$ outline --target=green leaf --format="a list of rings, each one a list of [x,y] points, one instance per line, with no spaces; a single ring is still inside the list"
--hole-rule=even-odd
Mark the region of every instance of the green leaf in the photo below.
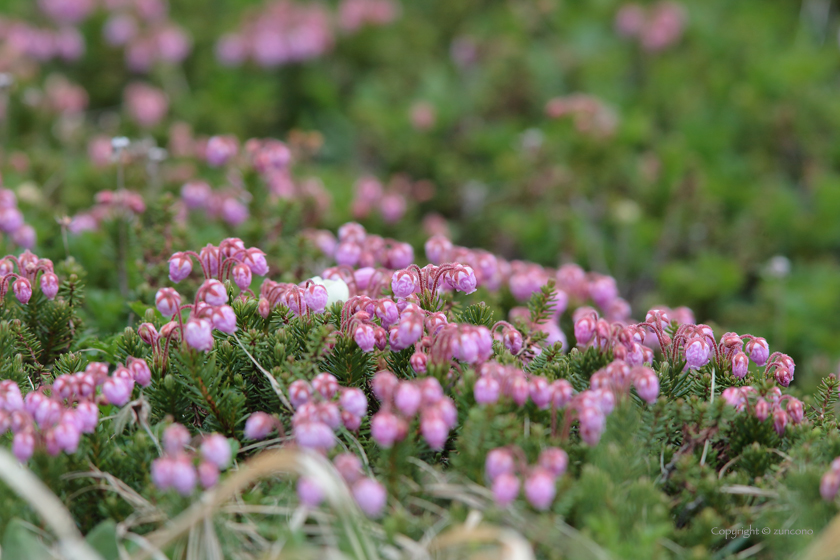
[[[3,536],[2,545],[2,557],[12,559],[39,560],[51,560],[54,558],[48,548],[38,536],[22,521],[18,519],[13,519],[8,525]]]
[[[120,556],[117,542],[116,523],[112,520],[108,519],[100,523],[90,531],[86,537],[86,541],[106,560],[119,560]]]

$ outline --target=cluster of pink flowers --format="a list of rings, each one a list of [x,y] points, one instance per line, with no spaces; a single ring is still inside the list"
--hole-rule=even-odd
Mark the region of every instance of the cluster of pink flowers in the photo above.
[[[134,82],[127,85],[123,93],[126,109],[130,117],[143,128],[152,128],[165,117],[169,107],[168,96],[160,89],[143,82]]]
[[[81,86],[71,82],[62,75],[52,74],[46,78],[44,86],[45,95],[44,104],[48,110],[65,116],[78,115],[84,111],[87,107],[89,98],[85,89]]]
[[[735,407],[737,411],[742,412],[746,411],[762,422],[772,417],[773,427],[779,435],[783,434],[788,423],[801,424],[805,419],[803,402],[789,395],[783,395],[778,387],[772,387],[763,396],[758,390],[751,386],[731,387],[724,390],[721,396],[727,404]]]
[[[228,179],[232,186],[222,191],[214,191],[206,181],[194,179],[184,184],[180,193],[186,209],[195,211],[199,210],[212,219],[219,217],[232,226],[236,226],[244,222],[249,216],[249,211],[244,202],[248,197],[235,170],[249,166],[259,173],[272,195],[282,198],[292,198],[300,194],[289,172],[292,154],[287,145],[279,140],[250,138],[241,151],[237,138],[230,135],[218,135],[205,139],[180,138],[178,153],[184,155],[195,155],[204,160],[212,167],[229,166]]]
[[[37,447],[42,446],[53,456],[62,452],[73,453],[77,450],[82,433],[92,433],[98,422],[98,408],[94,401],[95,382],[91,379],[86,379],[60,391],[54,386],[49,397],[42,391],[49,390],[48,386],[28,393],[24,399],[17,384],[11,380],[0,381],[0,436],[9,431],[13,434],[12,451],[19,461],[26,462],[32,455]]]
[[[78,24],[87,18],[92,12],[96,6],[95,0],[38,0],[37,4],[41,11],[51,19],[58,23],[65,24]]]
[[[370,268],[379,265],[392,270],[406,267],[414,261],[414,250],[409,244],[367,233],[363,226],[354,222],[342,225],[338,230],[338,237],[337,241],[329,233],[319,232],[317,241],[321,249],[334,258],[340,267],[351,267]],[[329,269],[323,275],[329,278],[328,272],[334,272]]]
[[[354,187],[354,198],[352,204],[352,212],[355,219],[363,219],[369,216],[374,208],[377,209],[386,223],[397,223],[404,215],[407,208],[406,196],[392,187],[386,192],[381,182],[373,176],[364,176],[357,180]]]
[[[260,290],[259,311],[263,318],[268,318],[272,309],[280,305],[285,306],[297,316],[301,316],[313,313],[321,313],[325,311],[329,296],[326,287],[309,280],[297,285],[289,283],[278,283],[266,278],[263,283]]]
[[[591,342],[603,348],[611,348],[617,357],[633,361],[641,349],[647,362],[653,351],[647,346],[640,346],[641,342],[647,342],[652,346],[658,345],[666,358],[675,363],[682,357],[689,369],[700,369],[713,361],[720,369],[728,365],[733,376],[740,379],[747,376],[750,359],[758,366],[765,366],[763,374],[766,379],[772,374],[778,384],[787,388],[793,379],[795,364],[791,357],[780,352],[770,353],[767,341],[763,338],[747,334],[741,335],[730,332],[724,334],[718,344],[710,326],[688,322],[679,324],[675,327],[671,325],[671,311],[666,308],[654,308],[647,312],[645,322],[627,326],[619,323],[612,324],[598,318],[593,309],[575,317],[575,334],[579,344],[586,345]],[[683,312],[679,319],[694,319]],[[648,340],[647,333],[654,334]]]
[[[585,94],[573,94],[566,96],[553,98],[547,102],[545,109],[546,115],[554,120],[565,117],[570,117],[577,131],[584,134],[598,138],[608,138],[614,134],[618,125],[618,117],[615,111],[598,98]]]
[[[338,8],[338,24],[341,29],[347,32],[354,32],[365,26],[381,26],[389,24],[396,19],[399,14],[399,5],[392,0],[342,0]]]
[[[30,60],[43,63],[58,58],[68,61],[74,61],[80,58],[86,49],[84,39],[78,29],[71,25],[64,24],[57,28],[37,27],[22,21],[12,19],[0,18],[0,51],[3,55],[1,63],[10,65],[22,60]]]
[[[310,449],[327,450],[336,445],[334,432],[342,426],[351,431],[357,431],[367,410],[368,403],[364,392],[357,388],[340,387],[337,379],[329,373],[320,373],[310,383],[304,380],[296,380],[289,385],[289,400],[296,410],[292,418],[292,423],[295,440],[299,446]]]
[[[85,372],[93,375],[97,385],[102,387],[103,402],[121,407],[128,403],[136,383],[142,387],[148,387],[151,383],[151,371],[145,360],[133,357],[129,357],[124,365],[119,363],[112,375],[108,378],[108,366],[104,363],[93,363],[88,365]]]
[[[182,424],[172,423],[163,432],[163,455],[151,464],[151,478],[156,487],[163,491],[173,489],[183,496],[191,495],[198,482],[205,489],[215,486],[220,476],[220,471],[225,470],[230,465],[232,458],[232,450],[229,442],[223,435],[216,433],[201,436],[200,453],[191,452],[187,449],[193,439],[188,430]]]
[[[567,380],[561,379],[550,382],[545,377],[528,374],[514,365],[504,365],[493,361],[482,364],[478,371],[479,375],[473,388],[474,398],[479,405],[496,404],[503,395],[519,406],[524,406],[529,398],[539,409],[554,408],[563,408],[570,402],[573,396],[573,388]]]
[[[442,451],[449,437],[450,431],[456,427],[458,422],[456,405],[450,398],[444,395],[443,390],[437,379],[428,377],[400,381],[393,373],[384,370],[377,373],[371,381],[372,390],[380,402],[380,409],[371,419],[371,437],[382,447],[389,448],[407,437],[410,422],[419,415],[419,431],[432,450]]]
[[[97,231],[103,222],[119,217],[125,217],[130,218],[145,212],[146,206],[142,196],[136,192],[125,189],[121,189],[116,191],[104,190],[97,193],[94,198],[95,203],[92,208],[73,217],[68,226],[70,232],[76,234],[86,231]]]
[[[159,333],[152,323],[142,323],[137,332],[145,342],[152,345],[156,356],[166,356],[173,337],[179,337],[191,347],[201,351],[210,351],[214,343],[212,329],[232,335],[237,329],[236,315],[228,304],[228,293],[222,281],[232,278],[243,294],[252,293],[249,288],[253,274],[264,275],[269,272],[264,253],[255,247],[246,249],[240,238],[226,238],[218,247],[208,244],[198,253],[191,251],[173,253],[169,261],[170,279],[177,284],[191,274],[193,258],[200,264],[205,280],[196,292],[194,304],[182,304],[180,294],[173,288],[161,288],[155,295],[155,306],[164,317],[175,317],[175,319],[164,325]],[[191,313],[184,323],[181,312],[188,309]]]
[[[166,3],[159,0],[110,0],[106,6],[112,12],[103,26],[103,37],[109,45],[125,47],[125,58],[127,67],[134,72],[148,72],[156,62],[175,64],[182,62],[191,52],[191,41],[185,30],[170,20]]]
[[[220,38],[216,46],[216,58],[224,65],[239,66],[249,59],[264,67],[274,67],[319,57],[331,49],[334,41],[329,12],[320,5],[299,3],[288,0],[271,0],[256,13],[251,14],[235,33],[229,34]]]
[[[23,214],[18,208],[16,195],[10,190],[2,188],[2,177],[0,177],[0,231],[9,235],[15,244],[30,250],[35,244],[36,238],[36,233],[33,227],[25,223]]]
[[[579,304],[590,298],[614,321],[626,321],[630,316],[630,305],[619,296],[615,280],[611,277],[595,273],[587,273],[578,265],[571,263],[565,264],[556,269],[549,268],[525,261],[508,261],[485,250],[456,246],[443,235],[434,235],[427,240],[424,247],[426,256],[430,263],[437,264],[449,261],[463,263],[470,266],[474,271],[477,285],[493,292],[506,285],[518,301],[525,302],[551,279],[554,279],[559,289],[555,299],[554,313],[558,316],[565,310],[570,299]]]
[[[287,0],[269,0],[261,9],[247,16],[236,32],[225,35],[219,39],[216,45],[216,56],[220,63],[229,66],[238,66],[250,59],[260,66],[270,68],[305,61],[319,57],[331,50],[335,41],[335,33],[332,15],[326,7],[316,4],[302,4]],[[397,18],[399,8],[393,0],[342,0],[337,13],[337,24],[340,29],[348,33],[355,32],[365,25],[385,25]]]
[[[492,449],[488,454],[485,463],[485,472],[487,480],[491,483],[495,503],[501,507],[506,507],[512,503],[520,493],[520,476],[524,477],[524,493],[527,500],[535,509],[542,511],[547,510],[553,502],[556,495],[556,479],[565,474],[568,464],[568,457],[565,451],[556,447],[545,448],[540,454],[536,465],[529,466],[522,450],[515,446]]]
[[[82,433],[92,433],[97,426],[99,415],[98,404],[112,404],[119,406],[127,404],[136,383],[147,387],[151,381],[151,371],[144,360],[129,357],[125,365],[119,364],[111,377],[108,373],[108,364],[96,362],[88,364],[84,372],[59,375],[51,385],[44,385],[22,397],[19,386],[10,380],[0,381],[0,435],[11,429],[13,434],[12,451],[21,462],[28,461],[38,445],[43,445],[47,452],[54,456],[61,452],[73,453],[77,450]],[[101,386],[101,394],[97,395],[96,388]]]
[[[820,492],[823,499],[829,502],[833,501],[840,489],[840,457],[836,457],[832,462],[829,470],[822,476],[820,487]]]
[[[361,462],[357,456],[351,453],[340,453],[333,460],[333,464],[346,484],[351,487],[351,492],[356,502],[365,514],[373,518],[379,517],[384,509],[387,499],[387,493],[384,487],[374,478],[364,476]],[[316,507],[322,503],[325,497],[324,493],[316,479],[303,476],[298,480],[297,493],[301,504],[310,507]]]
[[[203,215],[211,219],[220,218],[231,226],[235,227],[246,221],[249,216],[249,211],[247,207],[242,201],[242,192],[238,189],[232,189],[224,191],[214,191],[206,181],[200,180],[191,180],[184,184],[181,190],[181,196],[185,209],[193,211],[201,211]]]
[[[665,50],[678,42],[683,34],[686,21],[686,11],[679,3],[668,1],[661,1],[647,8],[635,3],[624,4],[618,12],[615,19],[615,28],[619,35],[629,38],[636,38],[644,50],[654,52]]]
[[[59,280],[53,269],[53,263],[48,259],[39,258],[27,249],[20,256],[8,255],[0,259],[0,303],[4,300],[10,283],[12,283],[12,289],[18,301],[24,304],[28,303],[32,295],[32,287],[40,273],[39,285],[44,296],[49,300],[53,300],[57,295],[59,288]]]

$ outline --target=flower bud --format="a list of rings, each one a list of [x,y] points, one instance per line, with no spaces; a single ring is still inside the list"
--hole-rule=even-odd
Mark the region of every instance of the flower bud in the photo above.
[[[148,387],[151,382],[151,371],[146,361],[145,360],[132,357],[128,357],[127,362],[127,366],[135,382],[143,387]]]
[[[266,298],[260,298],[258,305],[258,311],[260,315],[263,319],[267,319],[271,312],[271,306],[269,302]]]
[[[408,381],[404,381],[399,384],[394,396],[394,403],[397,409],[406,417],[411,418],[416,414],[420,406],[422,398],[422,393],[415,383]]]
[[[474,386],[474,398],[478,404],[491,404],[498,401],[500,393],[500,385],[492,376],[481,376],[476,382]]]
[[[74,422],[70,421],[58,423],[53,431],[56,443],[61,450],[69,454],[75,453],[79,445],[81,434],[79,429]]]
[[[351,484],[362,477],[363,474],[361,461],[352,453],[340,453],[333,460],[334,465],[344,480],[349,484]]]
[[[173,459],[172,468],[172,487],[183,496],[189,496],[193,491],[197,482],[197,473],[189,457],[183,455]]]
[[[570,402],[574,394],[574,390],[570,382],[564,379],[563,379],[553,381],[550,387],[552,402],[552,406],[556,408],[563,408]]]
[[[48,300],[54,300],[59,290],[59,278],[52,272],[47,271],[43,273],[40,279],[40,283],[41,291]]]
[[[439,451],[443,450],[449,435],[449,428],[443,418],[438,413],[425,413],[421,416],[420,425],[420,429],[421,433],[432,450]]]
[[[387,494],[385,488],[378,482],[371,478],[362,478],[354,483],[352,489],[353,496],[360,508],[368,517],[375,518],[380,516],[386,504],[387,498]]]
[[[371,436],[379,445],[385,448],[390,448],[396,442],[401,440],[404,436],[407,428],[402,420],[393,414],[387,411],[380,411],[372,417],[370,422]]]
[[[103,383],[102,390],[103,394],[110,404],[120,407],[124,405],[129,401],[133,387],[133,380],[130,385],[129,382],[123,378],[119,377],[110,377]]]
[[[222,434],[214,433],[204,439],[201,445],[201,451],[203,458],[213,464],[221,470],[225,469],[230,463],[232,454],[230,445],[227,439]]]
[[[244,428],[244,438],[252,440],[262,440],[267,438],[274,429],[275,425],[275,419],[270,415],[263,412],[254,412],[249,416]]]
[[[323,501],[325,497],[322,489],[316,480],[308,477],[303,476],[298,479],[297,488],[297,494],[301,504],[313,508],[318,507]]]
[[[411,294],[420,292],[419,281],[414,272],[409,270],[398,270],[393,274],[391,284],[392,291],[395,297],[406,298],[410,296]]]
[[[12,443],[12,452],[21,463],[27,462],[34,452],[35,446],[35,439],[34,434],[30,431],[20,431],[14,435]]]
[[[192,264],[190,256],[182,252],[175,252],[169,260],[169,277],[171,281],[177,283],[188,277],[192,269]]]
[[[400,382],[392,372],[385,370],[383,370],[376,373],[371,380],[371,387],[374,394],[381,402],[390,400],[393,394]]]
[[[377,301],[374,311],[375,315],[379,318],[383,327],[387,328],[399,321],[400,317],[400,313],[396,304],[392,299],[384,298]]]
[[[523,338],[521,334],[518,330],[510,328],[505,328],[502,335],[504,344],[506,349],[513,354],[516,355],[521,351],[523,344]]]
[[[514,376],[509,382],[508,392],[511,397],[518,406],[523,406],[526,402],[530,393],[529,385],[527,380],[521,373]]]
[[[155,344],[159,338],[159,334],[153,324],[149,323],[142,323],[138,328],[138,334],[142,341],[148,344]]]
[[[213,308],[210,317],[212,326],[221,332],[228,334],[233,334],[237,329],[237,319],[234,310],[229,305],[221,305]]]
[[[757,400],[754,409],[755,415],[758,420],[763,422],[769,417],[770,413],[770,406],[768,402],[762,398]]]
[[[218,167],[224,165],[234,157],[236,156],[238,149],[238,143],[235,137],[227,135],[217,135],[209,138],[205,148],[205,156],[208,164],[214,167]]]
[[[659,380],[655,372],[650,368],[639,366],[633,369],[633,383],[640,398],[649,404],[654,404],[659,396]]]
[[[804,407],[802,402],[794,398],[790,398],[787,404],[786,411],[791,421],[795,424],[801,423],[804,419]]]
[[[228,295],[224,285],[219,281],[215,279],[207,279],[199,289],[199,292],[203,300],[210,305],[214,306],[218,306],[226,304],[228,300]]]
[[[441,235],[435,235],[427,240],[424,246],[426,257],[432,264],[439,265],[448,260],[448,256],[453,247],[453,245],[449,239]]]
[[[792,380],[792,374],[790,370],[785,367],[777,367],[774,371],[774,375],[776,382],[780,385],[784,387],[788,387]]]
[[[590,315],[586,315],[575,322],[574,328],[574,332],[577,343],[584,346],[591,342],[595,334],[596,321],[594,317]]]
[[[501,474],[493,480],[492,489],[494,500],[499,507],[506,507],[512,503],[519,494],[520,486],[520,482],[518,478],[511,473],[507,472]]]
[[[698,369],[703,367],[709,362],[710,356],[710,349],[708,344],[704,339],[697,337],[689,340],[685,347],[685,351],[686,365],[691,369]]]
[[[370,352],[374,349],[376,341],[375,332],[373,326],[364,323],[362,324],[358,324],[355,328],[353,334],[354,339],[359,347],[364,352]]]
[[[190,318],[184,326],[184,339],[189,346],[200,351],[208,351],[212,349],[214,341],[211,328],[211,322],[205,319],[195,318]]]
[[[295,408],[298,408],[311,400],[312,392],[312,388],[309,383],[303,380],[296,380],[289,385],[289,397],[292,404]]]
[[[746,353],[748,353],[751,360],[759,366],[762,366],[766,363],[769,356],[769,346],[764,338],[759,337],[755,337],[747,341],[744,348]]]
[[[335,395],[339,387],[338,380],[332,375],[328,373],[321,373],[312,380],[312,387],[326,399],[329,400]]]
[[[342,408],[346,411],[356,416],[364,416],[367,412],[367,400],[364,392],[356,388],[347,388],[342,391],[339,402]]]
[[[219,468],[211,462],[203,461],[199,465],[197,469],[199,482],[203,488],[208,489],[216,485],[220,475]]]
[[[564,450],[555,447],[551,447],[543,450],[540,454],[538,461],[539,465],[556,477],[562,476],[566,471],[568,464],[568,456]]]
[[[474,271],[470,266],[464,265],[457,265],[456,268],[451,271],[447,274],[447,277],[455,289],[466,294],[470,294],[476,291],[477,280]]]
[[[789,418],[787,413],[781,408],[777,408],[773,414],[773,422],[775,431],[781,436],[784,432]]]
[[[190,434],[186,427],[178,423],[174,423],[166,427],[164,431],[162,440],[164,449],[167,454],[174,456],[180,454],[189,443],[191,438]]]
[[[156,294],[155,299],[156,309],[165,317],[170,317],[178,313],[181,303],[181,298],[177,291],[172,288],[166,287],[160,289]]]
[[[84,433],[93,433],[98,423],[99,408],[92,401],[83,401],[77,405],[76,411],[77,419],[79,420],[81,431]]]
[[[24,407],[24,401],[19,387],[13,380],[4,380],[0,382],[0,410],[4,410],[10,412],[17,410],[22,410]]]
[[[548,509],[553,501],[556,494],[555,477],[552,473],[541,467],[537,467],[529,474],[525,480],[524,487],[524,493],[527,500],[535,509],[543,511]]]
[[[325,286],[316,284],[311,284],[304,290],[304,300],[308,308],[314,313],[324,313],[329,297],[328,289]]]
[[[247,290],[250,286],[252,282],[252,273],[249,267],[240,263],[232,267],[232,276],[235,284],[242,290]]]
[[[32,289],[31,284],[28,279],[20,277],[14,281],[12,286],[14,294],[19,301],[24,304],[28,303],[32,295]]]
[[[490,451],[486,457],[485,466],[485,473],[488,480],[493,481],[499,476],[506,473],[512,473],[515,466],[513,454],[507,449],[503,448],[497,448]]]
[[[749,360],[747,356],[744,352],[739,351],[732,357],[732,373],[734,377],[741,379],[745,377],[748,371],[749,364]]]
[[[824,474],[821,480],[820,487],[820,493],[823,499],[829,502],[833,501],[840,487],[840,473],[835,470],[830,470]]]
[[[302,447],[306,448],[321,449],[323,450],[332,448],[335,444],[335,437],[332,429],[327,425],[321,422],[313,421],[311,422],[303,422],[294,426],[294,436],[297,443]]]
[[[551,400],[551,392],[548,380],[540,376],[533,376],[529,383],[529,394],[531,399],[538,408],[543,409],[547,408]]]

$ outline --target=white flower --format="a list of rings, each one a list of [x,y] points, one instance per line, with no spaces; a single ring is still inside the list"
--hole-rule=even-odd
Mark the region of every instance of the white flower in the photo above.
[[[349,299],[349,286],[342,280],[337,280],[323,279],[318,276],[311,278],[311,280],[314,284],[324,286],[328,293],[328,298],[327,307],[337,302],[343,302]]]

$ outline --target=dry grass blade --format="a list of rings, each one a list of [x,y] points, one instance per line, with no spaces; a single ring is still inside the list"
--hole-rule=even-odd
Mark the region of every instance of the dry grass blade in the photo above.
[[[16,459],[5,449],[0,448],[0,477],[12,491],[16,493],[30,505],[43,519],[58,539],[59,550],[64,557],[70,560],[102,560],[101,556],[89,546],[78,530],[72,517],[61,502],[31,471],[20,465]]]
[[[840,558],[840,515],[837,515],[822,532],[816,540],[809,547],[802,556],[802,560],[835,560]]]
[[[474,545],[478,543],[498,543],[502,553],[501,558],[508,560],[532,560],[534,556],[532,548],[528,541],[515,531],[506,528],[488,525],[472,528],[462,525],[438,536],[430,542],[428,548],[431,553],[465,545]]]
[[[294,411],[294,408],[285,396],[285,393],[275,378],[264,368],[260,365],[237,336],[234,334],[233,336],[243,351],[259,370],[265,375],[276,394],[289,411]]]
[[[359,524],[364,518],[349,493],[348,489],[332,466],[323,457],[287,449],[263,452],[246,463],[215,489],[204,494],[200,500],[163,528],[147,536],[148,543],[155,549],[164,550],[178,539],[194,530],[203,522],[221,510],[224,505],[257,480],[266,476],[299,472],[317,480],[332,508],[338,515],[354,558],[379,558],[369,538],[369,530]],[[133,555],[131,560],[144,560],[150,557],[149,551],[142,550]]]

